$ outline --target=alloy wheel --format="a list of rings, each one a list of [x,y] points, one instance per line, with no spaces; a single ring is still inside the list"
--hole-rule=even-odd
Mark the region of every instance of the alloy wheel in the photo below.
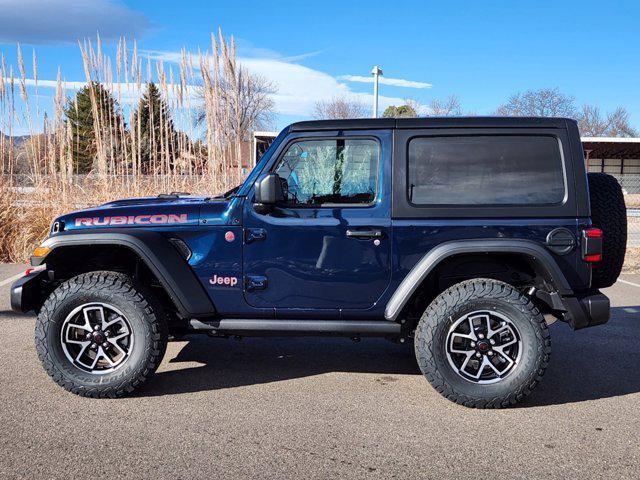
[[[132,351],[134,339],[131,327],[125,316],[114,306],[103,303],[87,303],[76,308],[66,317],[61,330],[61,344],[66,357],[76,367],[86,372],[97,375],[110,373],[121,367],[129,357]]]
[[[481,310],[465,314],[453,323],[448,332],[446,343],[446,355],[450,365],[459,376],[471,382],[479,384],[488,384],[495,383],[505,378],[514,370],[520,359],[522,352],[522,340],[517,327],[509,318],[502,314],[492,310]]]

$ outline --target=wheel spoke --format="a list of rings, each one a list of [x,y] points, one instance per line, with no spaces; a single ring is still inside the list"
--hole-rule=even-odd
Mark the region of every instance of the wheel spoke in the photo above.
[[[504,347],[502,346],[498,346],[500,347],[494,347],[494,351],[498,353],[501,357],[502,358],[508,362],[508,369],[514,362],[514,361],[509,355],[504,352]]]
[[[116,363],[112,360],[108,354],[102,346],[101,346],[99,347],[98,348],[98,355],[107,360],[108,363],[112,366],[116,365]]]
[[[83,330],[86,330],[80,326],[73,324],[69,324],[64,330],[64,341],[68,343],[79,344],[84,343],[84,341],[82,340],[78,340],[76,336],[76,338],[70,338],[70,331],[72,328],[85,331]]]
[[[112,320],[107,322],[105,320],[102,324],[102,330],[105,331],[110,327],[115,324],[119,322],[126,326],[123,322],[123,317],[119,315]]]
[[[470,347],[466,349],[462,350],[454,346],[456,338],[457,339],[462,339],[462,343],[466,340],[473,339],[470,335],[466,335],[457,333],[455,333],[451,335],[450,348],[451,352],[456,353],[466,353],[470,351],[473,353],[475,351],[474,348]]]
[[[469,362],[471,358],[473,358],[474,353],[472,352],[467,352],[466,355],[466,357],[462,364],[460,368],[461,371],[465,372]]]
[[[505,330],[510,330],[510,329],[509,325],[505,324],[495,330],[491,330],[490,327],[487,336],[487,338],[491,338]]]
[[[478,339],[475,333],[475,330],[473,322],[473,318],[469,317],[468,320],[470,331],[469,338],[473,339],[473,340],[477,341]]]
[[[499,370],[494,364],[488,357],[485,357],[486,361],[486,365],[490,367],[498,376],[502,376],[503,372],[505,372],[509,367],[504,368],[506,369]]]
[[[81,342],[81,347],[80,351],[75,358],[76,363],[77,362],[80,362],[80,360],[82,356],[85,352],[87,348],[90,344],[92,342],[88,341],[84,341],[86,342]]]
[[[487,358],[485,357],[483,357],[477,372],[473,377],[476,379],[480,379],[485,367],[486,367],[489,362]]]
[[[504,348],[514,344],[517,343],[517,338],[516,340],[515,337],[511,340],[506,342],[500,345],[500,347]]]
[[[490,318],[489,316],[485,314],[480,314],[482,315],[473,315],[475,316],[469,318],[472,322],[472,326],[473,324],[473,320],[478,319],[480,319],[480,324],[482,325],[486,325],[487,333],[487,337],[489,336],[489,332],[491,328],[490,325]]]
[[[87,311],[83,309],[83,315],[84,323],[82,324],[73,323],[69,323],[69,326],[72,327],[84,330],[89,332],[93,331],[90,322]]]
[[[99,350],[96,354],[94,359],[90,367],[93,370],[96,366],[101,356]]]
[[[110,344],[116,348],[124,355],[126,355],[126,353],[124,349],[119,345],[115,339],[111,338],[109,339],[108,340],[109,344]]]
[[[117,335],[109,338],[109,340],[113,340],[116,341],[121,339],[129,335],[130,333],[129,329],[125,325],[124,330],[124,332],[122,331]]]

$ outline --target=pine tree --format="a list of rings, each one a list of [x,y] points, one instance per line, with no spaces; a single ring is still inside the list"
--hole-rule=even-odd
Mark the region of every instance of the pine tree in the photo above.
[[[178,150],[177,135],[168,106],[154,82],[148,82],[147,88],[140,101],[136,112],[133,117],[132,132],[138,139],[140,155],[140,168],[143,173],[150,173],[163,164],[168,165],[171,170],[174,165],[174,161]]]
[[[402,105],[397,107],[395,106],[391,106],[387,107],[383,113],[383,117],[394,118],[414,118],[418,116],[415,108],[410,105]]]
[[[98,82],[93,82],[77,92],[73,100],[68,102],[64,110],[66,120],[71,126],[71,152],[73,161],[74,171],[82,174],[89,173],[92,169],[98,153],[98,131],[101,135],[103,144],[110,145],[109,135],[114,133],[117,138],[117,133],[123,122],[117,102],[106,88]],[[98,120],[94,116],[93,102],[95,102],[95,109],[98,113]]]

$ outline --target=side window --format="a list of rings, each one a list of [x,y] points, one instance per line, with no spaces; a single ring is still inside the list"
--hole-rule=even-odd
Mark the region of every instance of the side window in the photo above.
[[[281,158],[275,171],[282,179],[286,180],[288,188],[286,203],[290,206],[318,206],[334,204],[369,204],[375,201],[380,151],[379,143],[372,139],[322,139],[298,141],[290,145]]]
[[[550,136],[497,136],[421,137],[410,140],[408,148],[408,197],[411,204],[418,205],[516,205],[561,203],[565,197],[564,169],[560,144],[557,138]]]

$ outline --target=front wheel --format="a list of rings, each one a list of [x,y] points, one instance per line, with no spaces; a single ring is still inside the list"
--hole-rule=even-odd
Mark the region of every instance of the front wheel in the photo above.
[[[550,352],[550,336],[543,316],[529,299],[509,284],[491,279],[474,279],[454,285],[439,295],[425,311],[416,329],[415,352],[421,371],[436,390],[448,399],[465,406],[481,408],[500,408],[515,404],[531,393],[542,377],[548,363]]]
[[[37,353],[45,369],[55,382],[69,391],[82,396],[101,398],[122,396],[133,391],[155,371],[165,352],[167,340],[167,326],[160,306],[156,304],[151,296],[135,285],[129,277],[116,272],[92,272],[77,276],[63,283],[49,296],[38,315],[35,335]]]

